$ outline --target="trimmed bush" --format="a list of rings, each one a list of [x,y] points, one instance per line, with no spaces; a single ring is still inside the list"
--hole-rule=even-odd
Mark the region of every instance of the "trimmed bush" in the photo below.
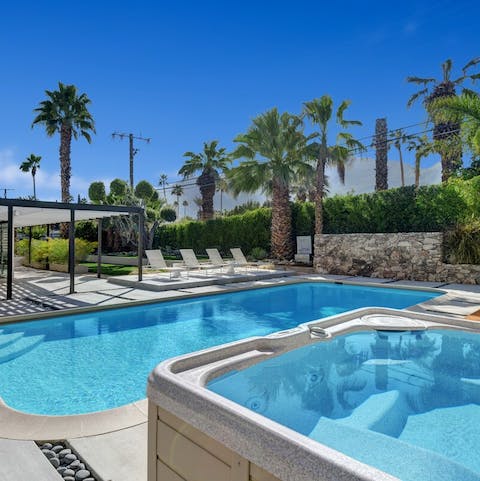
[[[460,224],[470,224],[472,219],[480,219],[480,175],[469,180],[451,179],[447,184],[424,186],[417,189],[411,186],[368,194],[327,197],[324,202],[324,232],[333,234],[348,233],[413,232],[448,231]],[[255,246],[270,252],[271,211],[268,207],[248,211],[241,215],[230,216],[204,222],[192,221],[160,226],[156,233],[154,247],[171,246],[175,248],[191,248],[200,253],[209,247],[218,247],[225,255],[230,247],[239,246],[248,254]],[[292,217],[293,235],[314,235],[314,203],[305,202],[292,204]]]

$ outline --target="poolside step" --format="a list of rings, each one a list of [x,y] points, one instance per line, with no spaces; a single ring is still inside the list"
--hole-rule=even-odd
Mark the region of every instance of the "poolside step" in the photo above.
[[[44,340],[45,336],[43,335],[38,335],[36,336],[31,336],[23,337],[15,342],[12,343],[7,346],[0,349],[0,363],[6,362],[16,358],[28,352],[33,349]]]
[[[358,429],[327,418],[321,418],[310,434],[309,437],[362,462],[378,468],[395,476],[404,481],[433,480],[440,481],[480,481],[480,473],[471,470],[460,464],[434,452],[380,433],[363,429]]]
[[[391,390],[383,393],[372,395],[352,412],[351,416],[336,420],[343,424],[356,428],[362,428],[382,433],[391,436],[397,437],[402,431],[407,421],[410,410],[404,396],[397,390]]]
[[[4,334],[0,333],[0,349],[9,345],[23,337],[23,333],[19,332],[21,333],[16,333]]]

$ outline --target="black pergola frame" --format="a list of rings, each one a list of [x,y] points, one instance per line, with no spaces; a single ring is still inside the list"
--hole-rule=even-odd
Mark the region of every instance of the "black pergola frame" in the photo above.
[[[70,285],[69,294],[75,293],[75,211],[105,212],[118,213],[117,215],[138,215],[138,281],[142,281],[143,275],[143,241],[144,219],[144,209],[140,207],[130,206],[99,205],[89,204],[51,202],[34,200],[12,199],[0,199],[0,206],[7,206],[7,233],[8,237],[7,244],[7,276],[6,280],[7,286],[7,300],[12,299],[13,287],[14,255],[14,208],[19,207],[45,209],[53,209],[67,211],[70,213],[69,227],[69,252],[68,269],[70,277]],[[98,226],[98,233],[97,278],[101,277],[102,222],[103,218],[111,216],[92,216],[91,220],[97,220]],[[48,223],[66,223],[63,219]],[[33,225],[45,225],[40,221]]]

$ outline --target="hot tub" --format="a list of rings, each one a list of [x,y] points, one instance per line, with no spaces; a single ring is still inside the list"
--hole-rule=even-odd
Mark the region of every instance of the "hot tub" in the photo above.
[[[480,481],[480,328],[475,322],[390,309],[367,308],[304,324],[296,328],[262,337],[237,342],[164,361],[151,372],[148,385],[149,417],[148,481],[297,481],[391,480],[420,481]]]

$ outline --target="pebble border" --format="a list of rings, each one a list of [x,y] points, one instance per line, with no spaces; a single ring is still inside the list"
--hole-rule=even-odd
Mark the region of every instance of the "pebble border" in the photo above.
[[[64,481],[102,481],[93,475],[81,458],[77,455],[65,441],[53,441],[51,442],[36,442],[36,444],[51,464],[62,477]]]

